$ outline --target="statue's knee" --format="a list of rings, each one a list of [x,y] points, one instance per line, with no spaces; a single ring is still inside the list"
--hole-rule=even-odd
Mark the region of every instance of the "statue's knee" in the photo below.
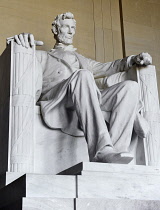
[[[137,92],[135,93],[139,92],[139,85],[136,81],[132,81],[128,80],[129,81],[125,81],[123,84],[125,89],[133,92]]]
[[[123,84],[123,89],[125,93],[126,96],[127,94],[129,98],[134,98],[135,100],[139,98],[139,84],[137,82],[133,81],[125,81]]]
[[[90,81],[91,77],[93,80],[92,76],[93,77],[91,73],[92,72],[90,72],[87,70],[80,70],[78,73],[78,77],[80,80],[81,78],[83,82],[85,79],[89,79]]]

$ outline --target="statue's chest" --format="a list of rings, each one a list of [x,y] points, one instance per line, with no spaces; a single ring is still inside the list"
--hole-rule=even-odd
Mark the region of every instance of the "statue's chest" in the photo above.
[[[74,72],[78,69],[79,65],[78,67],[79,62],[78,61],[74,58],[71,59],[70,64],[67,59],[68,59],[68,55],[65,55],[62,60],[62,58],[59,59],[52,56],[48,54],[48,57],[45,70],[43,76],[43,86],[47,87],[47,89],[51,89],[49,88],[53,87],[64,80],[69,78],[72,74]],[[78,64],[76,64],[77,62],[78,62]]]
[[[77,58],[74,54],[70,53],[63,53],[65,54],[61,55],[61,58],[56,58],[50,55],[48,55],[48,57],[46,67],[44,74],[44,77],[49,77],[53,79],[63,78],[64,79],[68,78],[72,73],[78,69],[79,69],[79,62]]]

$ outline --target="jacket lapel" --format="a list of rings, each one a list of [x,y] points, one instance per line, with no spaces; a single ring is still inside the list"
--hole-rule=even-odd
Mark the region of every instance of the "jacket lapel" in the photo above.
[[[64,60],[63,57],[63,52],[60,50],[53,50],[55,51],[50,51],[47,53],[58,60],[58,62],[60,62],[67,66],[70,70],[72,73],[72,68],[69,63]]]
[[[50,51],[47,53],[58,60],[63,61],[61,62],[67,64],[67,66],[69,66],[71,68],[70,64],[63,59],[63,51],[62,50],[58,50],[54,49],[56,50]],[[82,57],[76,52],[74,52],[74,53],[78,60],[80,64],[80,68],[82,69],[86,69],[86,63]]]
[[[63,60],[63,52],[60,50],[55,50],[53,51],[49,51],[48,54],[55,58]]]
[[[86,62],[85,62],[83,57],[81,57],[76,51],[75,54],[78,59],[80,64],[80,68],[83,69],[87,69],[87,67]]]

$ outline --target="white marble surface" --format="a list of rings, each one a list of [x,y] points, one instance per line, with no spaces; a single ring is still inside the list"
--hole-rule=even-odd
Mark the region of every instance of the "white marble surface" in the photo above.
[[[54,198],[23,198],[21,199],[16,201],[2,208],[4,210],[65,210],[74,210],[74,199],[68,199],[64,198],[60,199]],[[0,209],[1,210],[1,207]]]
[[[121,199],[114,199],[116,200],[108,199],[88,199],[82,198],[84,199],[76,199],[76,210],[98,210],[96,209],[103,210],[159,210],[160,208],[160,201],[148,200],[149,201],[143,200],[139,200]]]
[[[71,198],[75,197],[75,177],[73,176],[67,176],[49,175],[41,175],[27,174],[26,177],[26,197],[46,197],[65,198]]]
[[[0,207],[5,204],[9,204],[9,203],[22,198],[23,197],[41,197],[46,198],[44,197],[61,198],[72,198],[76,197],[76,186],[75,182],[76,180],[74,176],[68,176],[48,175],[27,174],[26,174],[10,184],[0,190]]]
[[[117,174],[113,173],[106,173],[105,176],[89,176],[85,175],[77,177],[78,198],[100,198],[117,199],[124,198],[128,199],[149,200],[160,200],[160,177],[155,175],[129,174],[121,173]]]
[[[145,201],[147,200],[139,200],[119,199],[113,199],[115,200],[109,199],[91,199],[93,198],[88,199],[82,198],[84,199],[76,199],[74,203],[74,199],[68,199],[38,198],[22,198],[22,199],[15,202],[0,209],[7,210],[65,210],[98,210],[96,209],[105,210],[136,210],[159,210],[160,208],[160,201],[151,200]]]
[[[34,48],[30,48],[26,49],[20,45],[18,45],[11,41],[12,52],[11,50],[11,64],[10,75],[11,79],[10,84],[11,84],[10,91],[10,111],[9,142],[9,163],[8,170],[14,172],[24,172],[28,173],[33,172],[34,168],[34,118],[35,96],[35,63],[34,65],[35,57],[35,52]]]
[[[24,175],[24,173],[19,173],[21,172],[17,173],[19,172],[15,173],[17,172],[7,172],[3,174],[0,174],[0,188],[1,188],[9,184],[14,181],[20,177]]]
[[[111,173],[120,174],[126,173],[124,174],[130,174],[149,175],[155,175],[159,176],[160,174],[160,167],[150,166],[131,165],[116,164],[102,163],[86,162],[82,162],[78,164],[61,172],[60,174],[67,175],[75,175],[77,174],[86,175],[84,174],[93,176],[96,175]]]
[[[105,210],[106,206],[111,210],[120,207],[120,209],[135,209],[139,210],[152,209],[157,210],[160,205],[160,171],[158,167],[142,166],[122,165],[97,163],[87,163],[78,164],[75,168],[78,170],[72,170],[72,172],[83,171],[82,175],[74,176],[33,174],[28,174],[24,175],[15,181],[0,190],[0,207],[8,204],[24,197],[23,201],[23,206],[25,210],[31,210],[27,207],[32,207],[33,209],[37,206],[39,210],[40,206],[49,210],[53,202],[55,202],[55,210],[59,204],[59,198],[67,198],[61,202],[62,206],[66,204],[66,209],[72,207],[72,198],[77,198],[76,203],[76,209],[88,210],[92,209],[93,210],[100,206],[101,210]],[[8,173],[8,175],[12,175],[9,180],[13,179],[14,174]],[[13,205],[20,205],[18,202]]]
[[[89,161],[87,145],[86,141],[84,137],[76,137],[65,134],[59,130],[54,130],[49,128],[45,126],[42,120],[42,118],[39,111],[41,107],[37,106],[36,105],[35,127],[35,133],[36,137],[35,146],[34,156],[35,164],[34,172],[36,173],[51,174],[56,174],[80,162],[85,161]]]
[[[144,143],[144,147],[146,160],[146,164],[149,165],[154,166],[152,165],[159,166],[160,164],[160,152],[159,154],[160,146],[160,110],[158,93],[157,82],[156,71],[155,66],[146,66],[145,68],[143,67],[137,67],[138,80],[140,87],[140,97],[144,104],[144,107],[141,112],[145,119],[148,121],[150,129],[149,135],[144,139],[143,138]]]

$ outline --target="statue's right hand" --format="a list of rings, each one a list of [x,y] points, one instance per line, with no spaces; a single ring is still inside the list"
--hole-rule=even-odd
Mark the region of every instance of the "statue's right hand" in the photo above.
[[[16,35],[13,37],[15,41],[18,45],[22,45],[24,47],[28,48],[34,46],[34,45],[41,46],[43,45],[43,42],[41,41],[36,41],[34,38],[33,34],[27,33],[22,33],[18,35]]]

